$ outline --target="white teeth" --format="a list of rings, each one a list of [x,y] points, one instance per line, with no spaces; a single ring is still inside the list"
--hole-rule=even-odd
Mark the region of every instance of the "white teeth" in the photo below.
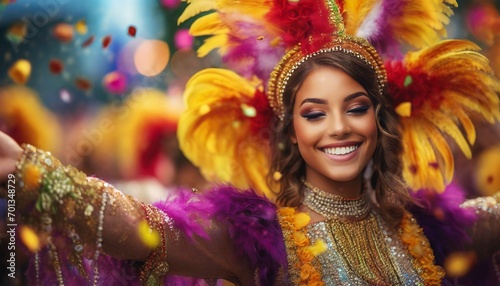
[[[343,147],[329,148],[325,148],[323,149],[325,153],[333,155],[343,155],[351,153],[355,151],[359,146],[360,145],[352,145],[354,146]]]

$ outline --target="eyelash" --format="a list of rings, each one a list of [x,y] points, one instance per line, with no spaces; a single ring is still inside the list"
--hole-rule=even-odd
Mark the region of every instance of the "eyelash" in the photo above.
[[[370,106],[366,105],[361,105],[363,106],[359,106],[355,108],[348,110],[347,113],[359,114],[363,114],[366,113],[367,110],[369,110]]]
[[[309,113],[301,114],[301,117],[305,118],[307,120],[312,121],[319,118],[320,117],[325,115],[325,113],[321,112],[307,112]]]
[[[299,115],[309,121],[313,121],[320,118],[321,117],[326,115],[324,114],[326,113],[322,112],[312,111],[314,112],[309,112]],[[366,113],[369,109],[371,107],[367,105],[363,105],[355,108],[353,108],[347,111],[348,114],[359,115]]]

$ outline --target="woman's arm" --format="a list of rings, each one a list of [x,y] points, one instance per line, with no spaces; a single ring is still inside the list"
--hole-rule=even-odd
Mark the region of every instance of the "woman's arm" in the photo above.
[[[70,166],[64,166],[48,153],[26,145],[16,168],[16,180],[18,184],[16,199],[18,209],[22,210],[22,221],[34,229],[43,244],[47,246],[51,257],[56,257],[61,248],[70,249],[70,257],[88,258],[97,261],[101,252],[119,259],[145,262],[141,268],[141,279],[143,283],[150,283],[166,273],[201,278],[221,278],[245,285],[254,285],[253,270],[243,257],[236,255],[234,247],[228,233],[226,223],[219,221],[193,221],[190,225],[198,225],[202,232],[192,235],[178,229],[176,223],[166,213],[151,205],[145,204],[116,190],[110,185],[98,179],[89,177]],[[158,244],[147,244],[153,236],[149,233],[157,233],[160,239]],[[63,271],[57,260],[51,259],[56,273]],[[70,240],[69,245],[61,242]]]

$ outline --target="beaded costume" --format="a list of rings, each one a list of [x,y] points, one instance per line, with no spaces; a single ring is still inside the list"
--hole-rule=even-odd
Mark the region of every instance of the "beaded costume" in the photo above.
[[[491,123],[500,119],[499,100],[500,83],[493,75],[487,60],[476,51],[480,48],[470,42],[457,40],[439,41],[456,0],[415,1],[411,0],[358,1],[330,0],[266,0],[220,1],[192,0],[179,20],[184,21],[202,12],[213,10],[194,21],[190,30],[196,36],[209,36],[198,51],[201,57],[217,47],[226,65],[233,69],[206,69],[193,76],[187,84],[185,94],[187,109],[180,121],[178,133],[181,148],[189,159],[201,168],[209,180],[225,183],[201,194],[187,190],[180,190],[165,200],[152,205],[144,204],[122,194],[110,185],[95,178],[89,178],[72,167],[64,166],[49,154],[30,146],[25,146],[23,155],[17,166],[18,197],[23,203],[25,227],[38,233],[41,246],[27,246],[34,253],[28,273],[31,284],[111,285],[115,283],[158,285],[203,285],[201,280],[168,275],[172,273],[203,279],[210,285],[222,277],[241,285],[439,285],[448,279],[442,267],[449,254],[468,251],[471,246],[480,249],[477,267],[491,267],[491,273],[472,272],[484,282],[500,281],[498,252],[500,247],[500,200],[498,196],[465,201],[462,193],[450,183],[453,172],[453,155],[443,134],[450,136],[468,157],[476,133],[468,112],[478,112]],[[394,98],[394,108],[401,117],[405,147],[403,176],[422,206],[412,206],[404,215],[397,228],[390,228],[382,217],[369,187],[356,199],[347,199],[327,194],[304,181],[305,205],[324,216],[327,220],[310,223],[310,216],[293,208],[275,206],[273,190],[279,183],[282,174],[274,173],[274,186],[266,181],[269,170],[268,130],[273,117],[280,121],[287,116],[283,103],[283,92],[290,76],[301,63],[321,53],[344,53],[362,60],[372,67],[378,83],[380,96],[387,89]],[[404,53],[400,49],[405,44],[422,50]],[[124,241],[138,241],[136,248],[124,249]],[[119,252],[128,251],[133,260],[120,260]],[[146,246],[150,250],[147,258],[140,255]]]

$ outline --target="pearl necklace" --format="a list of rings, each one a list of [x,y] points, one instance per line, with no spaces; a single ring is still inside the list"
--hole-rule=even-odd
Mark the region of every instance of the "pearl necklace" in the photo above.
[[[369,214],[371,207],[365,195],[363,194],[356,198],[345,198],[338,195],[328,193],[312,185],[308,181],[303,181],[305,188],[305,197],[303,203],[305,206],[328,219],[337,219],[353,221],[363,219]]]

